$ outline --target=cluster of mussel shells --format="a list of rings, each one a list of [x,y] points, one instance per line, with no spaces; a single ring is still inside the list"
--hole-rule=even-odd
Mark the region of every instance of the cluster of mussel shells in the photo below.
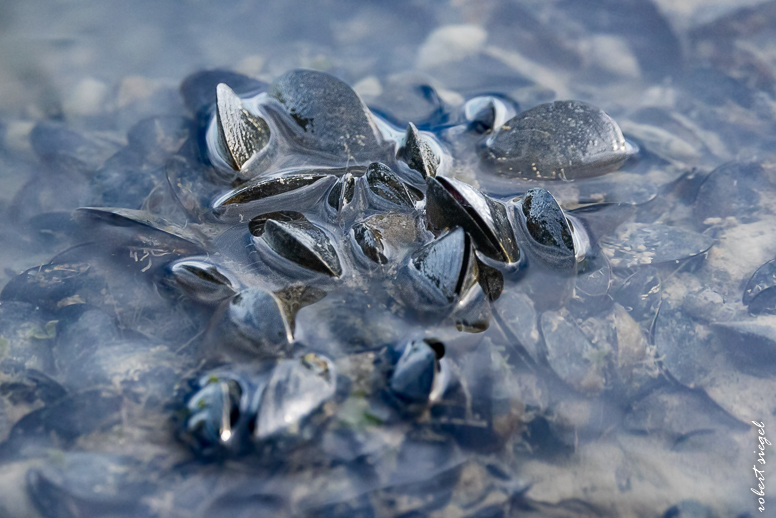
[[[203,341],[204,356],[215,366],[195,381],[185,407],[181,437],[197,451],[207,455],[243,452],[270,444],[307,440],[343,397],[335,364],[337,352],[312,350],[298,339],[295,326],[296,313],[334,292],[363,292],[381,301],[414,329],[434,329],[448,324],[466,333],[488,329],[492,302],[498,299],[506,282],[518,281],[528,266],[571,276],[583,267],[591,246],[582,223],[564,212],[550,192],[537,186],[512,199],[499,200],[450,175],[450,158],[437,138],[410,123],[403,134],[373,115],[349,86],[328,74],[297,69],[278,78],[266,91],[238,93],[224,81],[214,85],[209,75],[202,81],[216,92],[200,109],[200,151],[212,180],[232,189],[209,190],[200,206],[189,201],[199,196],[171,180],[173,192],[198,222],[187,228],[153,220],[134,210],[79,209],[80,219],[109,220],[114,228],[143,225],[158,239],[171,241],[181,257],[166,266],[160,284],[201,307],[210,308],[211,321]],[[462,125],[481,142],[480,158],[499,175],[535,178],[596,175],[619,166],[626,158],[625,140],[614,122],[600,110],[580,102],[558,102],[540,106],[506,121],[505,108],[493,97],[469,100],[461,113]],[[402,414],[422,412],[441,398],[453,378],[444,356],[445,346],[426,332],[391,345],[384,362],[381,396]],[[569,139],[561,122],[574,118],[589,130],[581,141]],[[534,136],[543,127],[556,129],[555,140]],[[539,155],[550,170],[539,171],[535,164]]]
[[[268,93],[244,101],[226,84],[217,84],[215,112],[205,128],[208,158],[221,175],[238,179],[236,187],[214,199],[211,217],[233,225],[231,232],[245,237],[241,247],[276,274],[304,282],[274,292],[241,280],[239,274],[204,257],[184,258],[169,267],[174,284],[197,302],[216,306],[212,343],[235,350],[234,355],[261,360],[255,372],[215,371],[201,377],[188,404],[184,436],[202,452],[245,451],[246,444],[258,446],[271,439],[304,438],[309,424],[330,413],[325,406],[337,399],[337,376],[333,361],[322,354],[307,352],[294,338],[294,317],[299,308],[317,302],[330,290],[343,286],[387,293],[400,315],[430,327],[442,321],[452,321],[460,331],[479,332],[488,328],[491,302],[499,298],[506,279],[518,279],[530,261],[558,272],[574,273],[591,248],[583,225],[563,211],[548,190],[537,187],[512,200],[500,201],[459,180],[443,175],[446,158],[439,142],[410,123],[403,137],[390,138],[348,86],[325,74],[295,70],[278,79]],[[390,346],[383,397],[404,413],[421,411],[440,399],[451,380],[442,342],[425,337]],[[374,154],[383,159],[364,165],[284,168],[266,173],[267,164],[278,161],[280,137],[291,140],[324,163],[330,154],[343,153],[357,163]],[[309,109],[311,97],[297,98],[296,84],[306,84],[308,96],[341,94],[338,104],[356,104],[355,115],[340,121]],[[475,132],[495,123],[492,102],[469,116]],[[285,111],[298,125],[289,125]],[[324,110],[328,100],[317,98]],[[338,131],[327,140],[326,131]]]

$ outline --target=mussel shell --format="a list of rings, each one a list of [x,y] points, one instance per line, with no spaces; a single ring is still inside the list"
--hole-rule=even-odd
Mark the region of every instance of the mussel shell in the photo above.
[[[206,456],[223,452],[234,447],[239,442],[238,423],[242,414],[246,409],[249,395],[246,383],[240,377],[223,372],[207,374],[198,381],[198,389],[187,402],[186,407],[187,414],[181,431],[185,440],[198,452]]]
[[[297,171],[270,178],[262,177],[256,178],[216,199],[213,204],[213,212],[220,220],[229,221],[237,221],[246,216],[283,208],[291,204],[296,208],[302,210],[318,203],[332,185],[335,185],[336,177],[325,169],[315,169],[307,171]]]
[[[742,301],[744,305],[748,306],[750,313],[756,314],[769,313],[776,313],[776,280],[776,259],[766,263],[755,272],[747,283],[743,294]]]
[[[495,96],[478,96],[467,101],[463,107],[463,115],[468,124],[469,130],[475,133],[484,134],[490,133],[504,124],[508,119],[515,116],[515,110],[513,105],[514,101]]]
[[[366,257],[375,263],[381,265],[387,264],[388,260],[384,254],[384,247],[382,241],[382,236],[379,229],[374,228],[364,222],[359,222],[351,228],[351,234],[353,239]]]
[[[440,361],[444,354],[444,345],[439,342],[423,340],[416,340],[405,345],[392,373],[389,384],[389,388],[392,394],[404,403],[409,404],[424,404],[428,403],[435,389],[437,393],[444,391],[439,386],[435,387],[435,381],[438,386],[441,379],[440,370]]]
[[[365,176],[370,193],[371,198],[379,208],[384,208],[388,209],[397,207],[408,208],[413,207],[414,203],[422,196],[400,180],[398,176],[387,166],[378,162],[373,162],[367,168]]]
[[[234,295],[237,287],[236,282],[230,278],[230,274],[224,271],[217,265],[204,258],[188,258],[172,263],[169,267],[169,273],[172,277],[174,283],[188,296],[199,302],[210,304],[217,303]]]
[[[121,413],[125,400],[122,395],[108,389],[97,388],[68,394],[61,398],[25,415],[14,424],[5,441],[0,444],[0,457],[5,461],[11,458],[17,458],[29,454],[29,448],[48,448],[71,449],[80,437],[87,436],[99,430],[109,429],[121,423]]]
[[[546,190],[542,188],[534,188],[529,190],[515,207],[516,219],[518,226],[526,238],[529,250],[550,266],[565,270],[573,269],[576,264],[575,240],[568,219],[552,195]]]
[[[313,353],[307,353],[300,358],[280,361],[274,369],[261,397],[253,438],[258,441],[264,441],[295,429],[298,430],[303,421],[317,410],[335,395],[337,386],[337,372],[334,363],[326,357]]]
[[[218,137],[219,150],[223,159],[235,170],[240,170],[252,157],[266,146],[270,137],[270,129],[266,122],[260,117],[252,114],[243,107],[240,99],[230,87],[223,83],[219,83],[216,88],[216,122]]]
[[[339,212],[352,201],[355,195],[355,186],[356,178],[349,172],[340,178],[337,182],[331,189],[327,198],[327,203],[334,211]]]
[[[367,160],[375,156],[375,151],[382,143],[382,139],[368,109],[354,91],[345,83],[326,73],[310,70],[293,70],[284,74],[273,82],[268,92],[269,97],[278,101],[298,127],[300,144],[310,149],[350,160]]]
[[[421,138],[417,129],[411,121],[408,125],[405,135],[404,143],[397,153],[397,158],[403,161],[412,169],[419,172],[424,177],[435,176],[441,160],[435,155],[429,144]]]
[[[450,311],[458,298],[467,292],[477,283],[478,272],[473,245],[468,235],[460,227],[451,231],[445,232],[436,239],[417,250],[409,257],[405,269],[411,282],[399,282],[399,289],[403,291],[404,297],[410,301],[412,309],[419,314],[438,314]]]
[[[255,245],[260,247],[260,242],[264,243],[271,249],[282,257],[307,269],[334,277],[340,277],[343,271],[338,255],[328,236],[323,230],[307,220],[302,214],[289,211],[281,211],[261,215],[251,220],[249,227]]]
[[[600,109],[579,101],[556,101],[552,103],[543,104],[516,116],[503,125],[482,151],[481,155],[499,174],[511,177],[546,179],[574,179],[600,175],[615,170],[623,164],[628,156],[628,146],[617,123]]]
[[[292,330],[282,303],[276,296],[268,291],[255,287],[251,287],[240,292],[229,301],[224,309],[223,324],[225,328],[215,330],[215,340],[220,344],[231,345],[244,352],[256,357],[275,357],[285,355],[288,351],[293,337]]]
[[[514,263],[520,260],[520,252],[504,205],[484,195],[467,184],[453,179],[442,177],[432,178],[427,178],[426,212],[430,226],[436,230],[442,230],[460,226],[471,236],[477,249],[487,256],[502,262]]]

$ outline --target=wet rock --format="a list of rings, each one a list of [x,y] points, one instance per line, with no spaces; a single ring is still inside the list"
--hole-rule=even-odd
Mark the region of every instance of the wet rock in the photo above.
[[[614,300],[620,304],[631,316],[635,320],[650,330],[661,303],[661,285],[657,270],[653,266],[641,269],[626,279],[620,287],[614,294]]]
[[[78,366],[98,349],[115,343],[120,337],[120,331],[113,318],[99,309],[87,304],[76,304],[62,308],[57,315],[57,323],[54,350],[58,368],[65,372],[74,366]]]
[[[538,361],[546,354],[538,326],[537,313],[530,297],[523,293],[510,290],[502,295],[494,306],[494,312],[498,317],[500,326],[514,335],[515,340],[509,340],[514,347],[523,347],[534,361]]]
[[[773,365],[776,360],[776,321],[771,317],[761,317],[754,321],[713,323],[709,326],[720,335],[722,343],[735,364],[742,370],[757,373],[767,376],[771,374]]]
[[[524,416],[525,406],[519,397],[525,393],[513,372],[507,367],[503,356],[493,350],[486,339],[472,351],[453,358],[454,347],[446,347],[451,355],[451,377],[446,390],[435,405],[431,407],[430,412],[434,428],[452,436],[458,444],[467,449],[484,453],[498,451],[517,430]]]
[[[35,369],[29,368],[20,363],[6,360],[0,366],[0,440],[5,440],[8,436],[12,427],[18,419],[46,405],[53,403],[67,395],[67,390],[53,379],[42,372]]]
[[[65,365],[66,383],[67,387],[73,390],[83,390],[93,387],[111,387],[119,390],[125,399],[139,406],[149,409],[159,409],[170,402],[171,396],[186,363],[176,356],[165,346],[151,343],[142,339],[104,342],[97,350],[83,354],[80,358]]]
[[[675,307],[669,300],[663,300],[655,323],[654,340],[658,356],[662,358],[662,362],[665,367],[680,383],[692,387],[699,383],[710,371],[718,346],[709,328],[687,314],[681,309]]]
[[[600,392],[604,387],[606,383],[604,372],[610,351],[601,345],[597,346],[590,342],[574,322],[569,320],[559,313],[555,312],[544,312],[540,319],[541,328],[547,350],[547,360],[554,371],[562,380],[581,392],[594,393]]]
[[[613,273],[608,261],[601,253],[593,256],[588,255],[582,262],[577,264],[577,274],[574,278],[573,296],[569,303],[569,311],[580,318],[598,314],[611,304],[611,297],[610,293],[613,283]]]
[[[484,44],[488,34],[480,27],[473,25],[462,24],[460,25],[445,25],[434,30],[428,37],[418,53],[417,64],[420,69],[429,68],[450,62],[456,62],[479,51]]]
[[[763,207],[768,207],[770,203],[765,197],[772,193],[773,185],[762,166],[758,163],[731,163],[720,166],[709,174],[701,185],[694,206],[694,212],[699,225],[709,225],[716,221],[723,220],[728,217],[734,217],[742,223],[749,223],[759,219],[759,214]]]
[[[616,269],[647,265],[657,265],[663,263],[676,262],[703,254],[711,248],[714,242],[712,238],[708,236],[679,228],[662,225],[651,225],[640,223],[625,223],[617,228],[612,235],[604,237],[599,244],[608,258],[612,267]]]
[[[627,394],[637,393],[653,383],[658,377],[660,372],[655,347],[647,342],[647,335],[622,305],[614,303],[614,323],[616,331],[617,350],[616,359],[616,372]]]
[[[430,74],[448,89],[465,96],[471,96],[494,93],[508,95],[521,90],[531,90],[535,85],[535,81],[531,78],[528,70],[510,66],[508,55],[492,47],[459,58],[461,60],[441,63],[428,70]],[[554,92],[545,90],[541,101],[551,100],[555,96]],[[463,100],[455,96],[447,102],[451,104],[458,104]]]
[[[693,24],[688,34],[692,49],[703,60],[715,68],[725,71],[732,77],[740,78],[746,83],[756,88],[766,90],[772,87],[773,79],[771,74],[757,66],[758,60],[755,47],[770,48],[772,42],[773,28],[771,21],[776,18],[776,11],[771,3],[754,2],[748,5],[738,4],[730,4],[726,10],[718,16],[708,19],[701,18],[699,10],[694,11]]]
[[[89,202],[96,206],[106,206],[123,207],[131,209],[139,209],[143,201],[150,191],[162,182],[164,178],[164,170],[157,165],[148,163],[140,151],[127,146],[107,160],[91,179],[90,184],[90,190],[93,194]]]
[[[662,6],[630,0],[625,2],[614,2],[579,4],[572,1],[564,2],[562,12],[564,18],[575,25],[580,24],[585,27],[585,32],[595,38],[618,38],[628,48],[638,62],[638,66],[643,75],[651,81],[657,82],[667,76],[673,76],[679,72],[682,62],[682,48],[681,40],[674,27],[666,17]],[[656,56],[659,51],[662,59]],[[607,57],[611,62],[613,57]]]
[[[70,129],[63,124],[51,121],[47,121],[37,124],[30,135],[31,144],[34,150],[43,161],[59,168],[85,172],[90,172],[96,170],[112,155],[119,149],[119,140],[98,134],[90,135],[79,133]]]
[[[482,152],[482,157],[500,174],[511,177],[546,179],[574,179],[600,175],[615,170],[624,163],[628,155],[628,149],[624,138],[615,121],[599,109],[578,101],[557,101],[553,103],[544,104],[520,114],[503,125]]]
[[[345,353],[354,353],[379,349],[399,342],[410,330],[403,320],[396,316],[382,303],[375,303],[373,299],[361,291],[350,292],[331,293],[324,299],[317,303],[301,309],[297,315],[295,336],[300,341],[333,357],[337,357]]]
[[[653,200],[658,196],[660,184],[648,176],[634,172],[618,171],[616,175],[608,175],[592,178],[586,178],[584,182],[555,182],[551,184],[552,193],[564,209],[590,208],[609,209],[613,212],[618,208],[625,212],[627,205],[643,205]]]
[[[742,300],[742,293],[753,274],[764,264],[776,257],[776,237],[770,231],[776,221],[776,217],[763,215],[759,221],[746,224],[733,224],[707,231],[714,234],[715,243],[708,253],[698,274],[704,284],[718,293],[724,300],[729,302]]]
[[[627,430],[634,432],[655,434],[664,437],[673,443],[683,437],[706,430],[713,431],[742,431],[746,429],[744,425],[719,407],[702,392],[685,389],[676,389],[664,388],[652,392],[644,398],[635,402],[625,415],[624,425]]]
[[[0,364],[14,364],[19,363],[33,369],[50,374],[54,374],[54,360],[51,348],[56,334],[57,324],[56,320],[48,320],[46,314],[34,305],[22,302],[4,300],[0,305]]]
[[[28,471],[26,477],[27,490],[32,501],[43,516],[69,517],[102,515],[123,516],[134,516],[151,511],[143,499],[154,491],[155,485],[147,476],[142,468],[141,463],[132,458],[88,453],[63,453],[61,462],[50,462],[40,468],[33,468]]]
[[[709,507],[694,500],[683,500],[678,504],[671,507],[665,511],[662,518],[716,518],[717,514]]]

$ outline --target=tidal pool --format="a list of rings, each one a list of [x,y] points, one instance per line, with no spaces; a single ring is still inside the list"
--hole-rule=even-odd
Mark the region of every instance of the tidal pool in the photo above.
[[[776,147],[776,2],[752,0],[332,1],[125,3],[88,1],[0,3],[0,260],[0,517],[234,516],[437,517],[585,516],[744,517],[770,512],[767,462],[776,421]]]

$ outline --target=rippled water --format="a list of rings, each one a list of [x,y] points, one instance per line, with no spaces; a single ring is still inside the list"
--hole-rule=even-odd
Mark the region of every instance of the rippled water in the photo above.
[[[760,516],[756,494],[757,420],[768,437],[776,426],[776,305],[774,301],[776,92],[776,2],[717,0],[399,1],[260,2],[0,2],[0,196],[3,275],[0,313],[0,516],[112,516]],[[506,205],[513,225],[519,226],[520,197],[535,186],[549,190],[591,247],[572,275],[534,256],[521,268],[503,268],[504,293],[489,302],[485,261],[478,263],[483,288],[442,315],[425,304],[405,266],[440,234],[411,188],[393,205],[365,196],[374,205],[332,212],[317,190],[260,206],[267,210],[299,210],[328,237],[341,262],[318,264],[319,274],[285,262],[271,248],[279,224],[258,222],[247,228],[252,211],[217,208],[244,181],[219,154],[212,106],[219,81],[229,82],[251,112],[268,118],[274,152],[261,164],[261,178],[301,167],[347,168],[359,177],[371,161],[386,161],[408,185],[426,192],[426,183],[396,158],[408,121],[415,124],[440,160],[438,175],[466,182]],[[494,174],[486,159],[497,129],[512,116],[551,101],[572,99],[601,107],[620,125],[632,156],[615,171],[587,178],[539,181]],[[324,71],[351,85],[371,111],[384,146],[333,156],[294,141],[293,120],[267,86],[297,67]],[[362,243],[350,227],[368,214],[387,244],[382,266],[354,248]],[[191,421],[230,404],[240,411],[205,439]],[[228,280],[209,291],[186,274],[204,263]],[[412,365],[440,365],[433,391]],[[203,70],[235,71],[243,76],[213,74],[214,82],[193,74]],[[261,332],[248,339],[233,328],[235,321]],[[145,212],[76,211],[80,207],[111,207]],[[293,328],[284,327],[283,304],[292,306]],[[462,233],[449,232],[445,244],[470,242]],[[491,102],[496,120],[475,116]],[[439,247],[448,260],[462,247]],[[773,505],[765,487],[765,513]],[[266,338],[280,328],[281,341]]]

